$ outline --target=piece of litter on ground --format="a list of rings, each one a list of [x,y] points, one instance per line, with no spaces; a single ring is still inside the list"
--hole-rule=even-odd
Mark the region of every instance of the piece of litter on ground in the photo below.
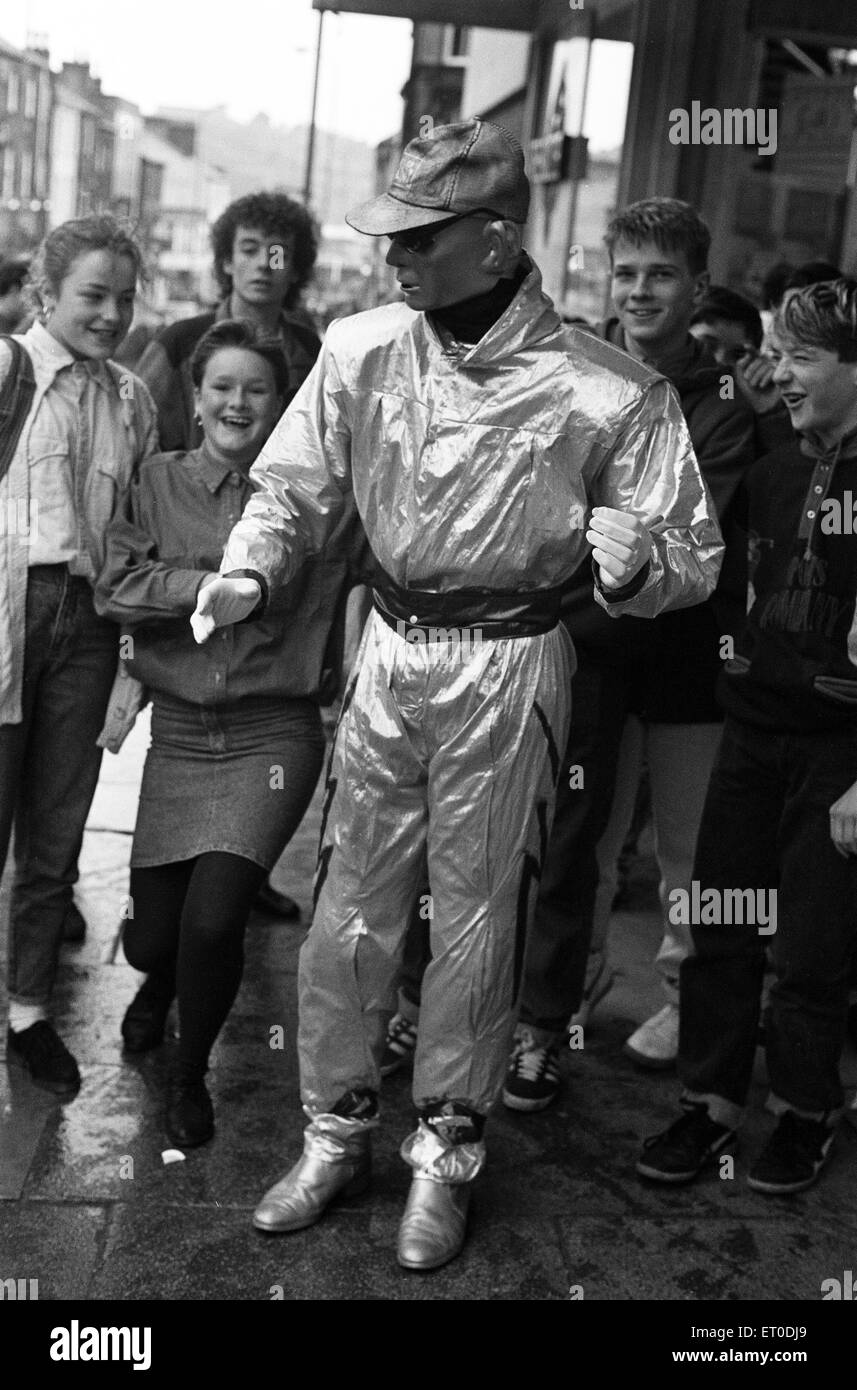
[[[167,1149],[162,1152],[162,1160],[165,1165],[173,1163],[185,1161],[185,1154],[181,1151],[177,1149]]]

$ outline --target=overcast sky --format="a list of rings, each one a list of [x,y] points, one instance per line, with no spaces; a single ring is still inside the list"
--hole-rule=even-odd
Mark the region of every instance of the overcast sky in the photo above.
[[[240,120],[265,111],[275,123],[302,124],[309,119],[318,17],[309,0],[1,0],[0,37],[22,48],[30,31],[46,33],[53,68],[65,60],[88,58],[105,91],[134,100],[147,114],[160,105],[206,107],[224,104]],[[412,27],[410,21],[329,13],[325,15],[318,117],[318,125],[374,144],[400,129],[402,105],[399,93],[410,69]]]

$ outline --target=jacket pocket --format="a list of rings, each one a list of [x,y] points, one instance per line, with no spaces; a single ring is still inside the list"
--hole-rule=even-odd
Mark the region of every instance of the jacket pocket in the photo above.
[[[77,520],[72,469],[66,442],[49,431],[41,431],[34,428],[30,435],[27,454],[29,472],[30,516],[31,525],[30,542],[39,541],[45,543],[44,553],[73,554],[77,547]]]

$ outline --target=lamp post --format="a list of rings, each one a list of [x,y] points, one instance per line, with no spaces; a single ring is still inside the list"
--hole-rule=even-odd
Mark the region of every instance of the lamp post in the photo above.
[[[309,208],[311,204],[317,104],[322,42],[323,23],[326,11],[321,10],[318,15],[317,40],[311,114],[308,136],[303,197],[305,205]]]

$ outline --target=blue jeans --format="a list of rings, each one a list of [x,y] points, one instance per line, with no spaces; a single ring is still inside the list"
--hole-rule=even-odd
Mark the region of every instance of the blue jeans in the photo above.
[[[796,1112],[821,1115],[843,1104],[838,1062],[844,1044],[850,961],[857,942],[857,859],[839,856],[830,838],[829,808],[857,779],[857,726],[818,733],[775,733],[728,718],[712,774],[700,828],[693,877],[703,890],[750,889],[777,892],[776,931],[763,935],[752,925],[692,925],[695,953],[681,964],[679,1074],[688,1097],[707,1100],[714,1118],[734,1126],[747,1097],[756,1046],[765,951],[769,947],[776,977],[765,1022],[768,1071],[773,1094]]]
[[[94,614],[91,587],[85,579],[70,576],[65,565],[31,567],[28,580],[22,723],[0,726],[0,870],[5,863],[13,822],[15,867],[10,906],[8,994],[16,1002],[44,1005],[49,1000],[56,973],[65,912],[72,896],[85,823],[98,779],[102,750],[96,746],[115,672],[118,646],[116,626]]]

